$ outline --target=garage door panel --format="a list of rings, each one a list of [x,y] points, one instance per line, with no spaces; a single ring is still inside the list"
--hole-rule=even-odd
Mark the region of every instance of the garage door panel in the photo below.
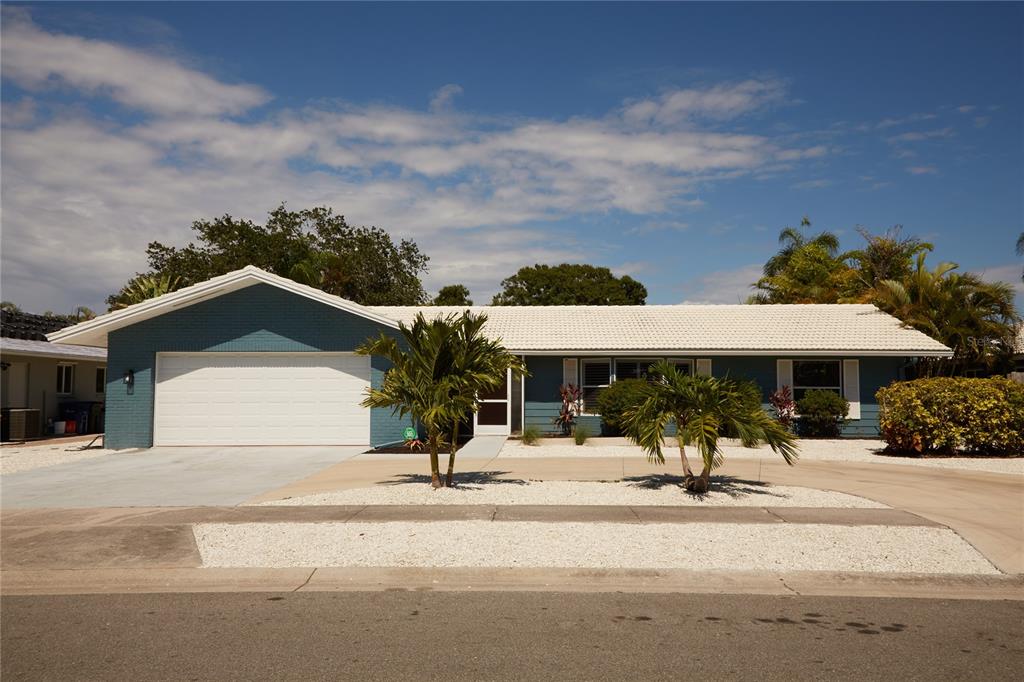
[[[159,354],[154,421],[154,443],[161,445],[218,445],[365,444],[369,442],[369,410],[359,406],[369,382],[369,358],[341,354],[279,353],[237,355],[236,354]]]

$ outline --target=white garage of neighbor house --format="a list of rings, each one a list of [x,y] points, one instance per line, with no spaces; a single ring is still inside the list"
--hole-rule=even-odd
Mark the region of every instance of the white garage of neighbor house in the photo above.
[[[385,409],[367,410],[358,406],[368,386],[379,386],[387,368],[386,360],[353,355],[356,347],[381,333],[398,337],[399,321],[408,323],[417,311],[443,315],[463,308],[365,307],[250,266],[51,334],[50,341],[107,348],[106,446],[116,448],[162,445],[382,445],[401,442],[408,423]],[[484,331],[524,358],[530,375],[483,399],[474,426],[475,433],[510,434],[530,424],[550,432],[560,404],[558,389],[563,382],[581,385],[585,395],[583,420],[595,432],[604,427],[593,403],[602,390],[618,379],[643,376],[651,362],[667,358],[692,372],[753,380],[765,396],[784,384],[799,392],[815,388],[837,391],[851,402],[851,418],[844,436],[877,435],[876,389],[900,378],[913,358],[952,355],[947,347],[869,305],[680,305],[638,306],[470,307],[490,317]]]

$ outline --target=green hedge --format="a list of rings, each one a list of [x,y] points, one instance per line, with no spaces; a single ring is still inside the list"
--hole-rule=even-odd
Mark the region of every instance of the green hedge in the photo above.
[[[849,403],[845,398],[834,392],[826,390],[808,390],[800,400],[796,402],[799,416],[797,420],[798,431],[801,436],[831,438],[839,437],[849,411]]]
[[[897,382],[879,390],[876,395],[880,409],[880,430],[890,450],[899,452],[944,453],[966,452],[975,454],[1024,455],[1024,385],[1002,378],[975,379],[967,378],[928,378],[905,382]]]

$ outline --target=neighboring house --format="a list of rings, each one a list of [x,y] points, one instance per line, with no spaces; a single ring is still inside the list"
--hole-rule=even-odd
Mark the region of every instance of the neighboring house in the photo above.
[[[50,420],[59,420],[61,413],[61,405],[70,402],[89,402],[103,404],[106,388],[106,350],[102,348],[49,343],[45,334],[57,331],[68,323],[50,317],[0,310],[0,407],[4,408],[3,415],[8,415],[7,408],[38,410],[32,415],[39,420],[37,433],[43,435]],[[103,427],[98,419],[93,419],[94,430]]]
[[[371,335],[397,335],[398,320],[409,322],[420,308],[365,307],[251,266],[50,334],[50,341],[108,347],[107,447],[121,448],[157,445],[370,444],[377,446],[401,441],[405,423],[388,410],[360,408],[366,387],[379,385],[388,366],[383,359],[353,355],[353,350]],[[586,398],[584,421],[600,424],[593,407],[596,394],[619,378],[641,376],[652,361],[665,357],[695,373],[755,380],[766,397],[779,386],[790,385],[798,395],[811,387],[835,390],[850,399],[851,413],[845,436],[877,435],[876,389],[900,378],[903,369],[914,357],[951,355],[950,349],[868,305],[681,305],[669,306],[470,307],[489,316],[486,331],[512,351],[525,357],[530,376],[484,398],[474,426],[476,434],[506,434],[521,430],[524,424],[550,431],[560,405],[558,389],[564,382],[581,383]],[[463,311],[463,307],[421,309],[429,315]]]

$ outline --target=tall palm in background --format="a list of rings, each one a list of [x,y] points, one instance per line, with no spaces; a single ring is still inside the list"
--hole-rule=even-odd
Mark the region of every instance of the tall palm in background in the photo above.
[[[159,276],[141,275],[133,279],[124,289],[119,299],[110,306],[110,310],[118,310],[174,291],[182,287],[182,278],[168,274],[164,274]]]
[[[691,492],[704,493],[709,489],[711,471],[723,463],[719,439],[726,431],[740,439],[744,446],[751,448],[765,442],[789,464],[793,464],[797,456],[796,438],[761,408],[759,398],[753,401],[744,386],[731,380],[702,376],[692,376],[667,361],[660,361],[651,368],[649,376],[651,380],[638,404],[626,411],[623,419],[628,437],[642,447],[650,460],[661,464],[665,462],[662,450],[666,428],[674,421],[684,477],[684,487]],[[700,474],[695,476],[684,449],[689,445],[695,446],[703,464]]]
[[[397,339],[383,335],[360,346],[356,352],[365,355],[377,355],[386,358],[391,364],[379,389],[369,389],[363,407],[390,408],[402,417],[409,416],[425,429],[430,456],[431,482],[434,487],[451,486],[461,424],[468,423],[479,406],[479,396],[502,388],[510,371],[516,377],[526,372],[522,360],[504,349],[499,342],[487,338],[483,333],[486,316],[467,313],[429,319],[418,313],[411,327],[400,325],[400,332],[405,346],[403,350]],[[440,477],[438,455],[447,438],[450,446],[448,469],[443,483]]]
[[[945,262],[930,270],[926,265],[925,253],[917,255],[914,271],[901,281],[891,279],[880,281],[872,292],[873,301],[882,309],[896,316],[907,325],[925,333],[953,349],[955,357],[930,360],[922,364],[923,374],[955,374],[975,365],[991,366],[1013,348],[1015,331],[1020,319],[1014,306],[1014,293],[1011,285],[1001,282],[987,283],[972,273],[956,273],[957,264]]]
[[[807,246],[812,245],[819,247],[831,256],[836,257],[840,245],[839,238],[831,232],[824,231],[810,238],[806,236],[802,230],[811,226],[811,221],[805,216],[801,219],[800,228],[786,227],[780,231],[778,239],[781,249],[763,265],[763,273],[765,277],[772,277],[782,274],[787,268],[795,254],[801,249]]]

